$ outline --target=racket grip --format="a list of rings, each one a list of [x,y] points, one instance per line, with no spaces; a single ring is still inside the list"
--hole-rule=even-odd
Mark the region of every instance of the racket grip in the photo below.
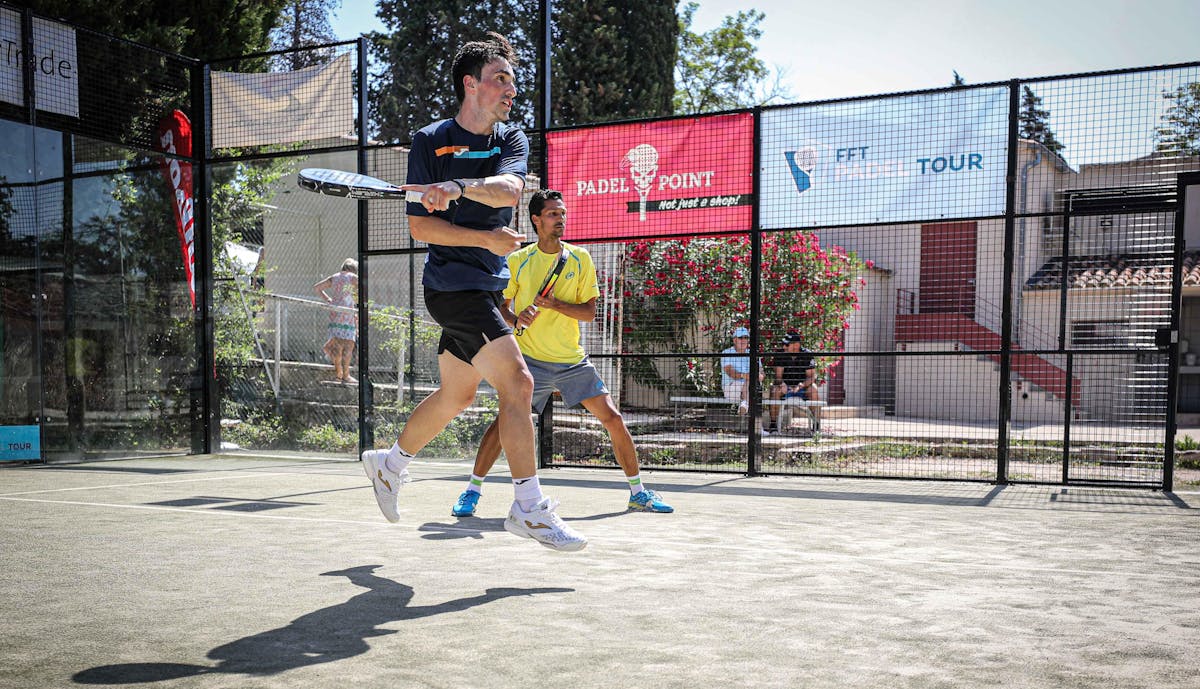
[[[518,325],[514,327],[514,334],[517,336],[521,336],[526,331],[526,327]],[[536,312],[536,307],[533,307],[535,310]]]
[[[408,202],[420,202],[423,197],[423,192],[409,190],[405,192],[405,200]]]

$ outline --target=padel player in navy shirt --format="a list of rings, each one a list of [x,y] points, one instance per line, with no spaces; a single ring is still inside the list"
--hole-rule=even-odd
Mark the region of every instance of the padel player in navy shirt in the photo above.
[[[440,387],[414,409],[395,444],[388,450],[369,450],[362,453],[363,467],[373,485],[377,503],[388,521],[399,522],[398,491],[409,476],[407,467],[415,455],[473,402],[481,379],[495,387],[499,399],[498,428],[514,485],[515,500],[505,521],[505,530],[557,550],[581,550],[588,542],[554,513],[557,503],[542,494],[536,471],[533,424],[530,415],[533,381],[511,330],[516,318],[501,296],[509,277],[505,256],[519,248],[525,236],[507,227],[520,200],[527,171],[528,139],[519,129],[507,123],[516,92],[514,71],[515,53],[505,38],[489,31],[487,40],[467,43],[457,52],[452,69],[455,91],[460,107],[456,116],[421,129],[414,137],[405,190],[422,192],[421,203],[408,203],[408,220],[412,238],[430,245],[423,278],[426,308],[443,330],[439,345]]]

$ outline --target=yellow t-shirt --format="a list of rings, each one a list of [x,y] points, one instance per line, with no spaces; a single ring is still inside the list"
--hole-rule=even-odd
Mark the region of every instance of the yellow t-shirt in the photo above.
[[[517,340],[523,355],[545,362],[572,364],[579,362],[587,355],[580,342],[579,321],[550,309],[542,309],[535,321]],[[509,255],[507,259],[510,275],[509,283],[503,293],[515,313],[519,313],[530,305],[546,277],[555,267],[560,254],[548,254],[539,250],[537,244],[532,244]],[[553,296],[562,301],[575,304],[584,303],[600,295],[595,268],[589,253],[585,249],[564,242],[560,245],[570,253],[552,292]]]

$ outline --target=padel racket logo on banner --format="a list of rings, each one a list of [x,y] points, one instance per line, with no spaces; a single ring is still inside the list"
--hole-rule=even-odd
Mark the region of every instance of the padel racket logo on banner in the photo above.
[[[562,192],[570,210],[569,239],[624,239],[647,236],[703,234],[707,232],[744,231],[751,227],[753,147],[753,115],[746,113],[593,128],[549,133],[547,137],[549,167],[548,186]]]
[[[195,238],[192,175],[192,164],[175,158],[164,157],[161,162],[162,172],[171,190],[177,232],[180,239],[186,278],[192,307],[195,308],[194,254],[195,250],[194,242]],[[190,120],[182,111],[175,110],[160,122],[158,141],[160,150],[165,153],[188,157],[192,155],[192,138]]]

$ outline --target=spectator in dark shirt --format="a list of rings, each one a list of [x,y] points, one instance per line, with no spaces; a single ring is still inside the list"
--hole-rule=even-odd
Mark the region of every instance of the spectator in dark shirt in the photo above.
[[[798,398],[803,400],[816,401],[820,398],[816,382],[816,369],[813,355],[802,346],[802,337],[797,331],[789,331],[782,340],[784,352],[775,356],[772,362],[774,369],[774,382],[770,390],[770,398],[774,400],[785,400],[789,398]],[[771,432],[776,430],[781,407],[776,405],[770,405],[771,421]]]

